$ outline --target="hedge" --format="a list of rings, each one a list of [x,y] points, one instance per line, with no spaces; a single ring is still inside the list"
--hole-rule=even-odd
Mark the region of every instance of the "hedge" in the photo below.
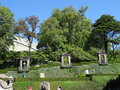
[[[85,80],[86,81],[90,80],[90,77],[80,77],[78,78],[15,78],[16,83],[17,82],[28,81],[38,81],[36,82],[40,81],[38,82],[45,81],[79,81],[83,80],[84,81]]]
[[[17,68],[8,68],[4,69],[2,69],[1,68],[0,73],[7,73],[9,71],[17,71]]]

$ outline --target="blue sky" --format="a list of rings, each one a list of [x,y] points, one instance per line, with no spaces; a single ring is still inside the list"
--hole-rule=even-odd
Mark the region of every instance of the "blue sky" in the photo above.
[[[15,19],[16,21],[20,19],[21,18],[28,16],[34,15],[39,17],[40,21],[41,22],[49,17],[50,17],[51,14],[54,8],[57,8],[62,9],[71,5],[75,8],[78,9],[82,8],[80,7],[83,6],[87,6],[89,7],[87,12],[86,13],[86,17],[90,19],[91,20],[93,21],[91,22],[95,22],[95,20],[99,18],[102,14],[109,14],[116,17],[114,18],[120,21],[120,14],[119,16],[120,10],[119,8],[120,0],[0,0],[1,4],[7,7],[14,13],[15,17]]]
[[[17,21],[21,18],[33,15],[38,16],[40,20],[40,22],[44,22],[42,21],[45,20],[50,17],[52,12],[54,8],[64,9],[65,7],[72,6],[77,9],[80,9],[82,5],[83,6],[87,6],[89,7],[86,13],[85,12],[86,17],[92,21],[94,23],[100,16],[104,14],[108,14],[116,17],[114,18],[117,19],[119,22],[120,20],[120,7],[119,9],[120,0],[0,0],[1,4],[7,7],[14,13],[14,17],[16,21]]]

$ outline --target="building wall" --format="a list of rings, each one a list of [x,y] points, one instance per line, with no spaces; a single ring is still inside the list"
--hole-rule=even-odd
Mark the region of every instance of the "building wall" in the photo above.
[[[14,46],[10,46],[9,50],[14,51],[29,51],[28,40],[21,37],[16,37],[17,40],[14,40]],[[31,51],[36,51],[37,50],[36,46],[38,45],[36,43],[32,43],[32,46]]]

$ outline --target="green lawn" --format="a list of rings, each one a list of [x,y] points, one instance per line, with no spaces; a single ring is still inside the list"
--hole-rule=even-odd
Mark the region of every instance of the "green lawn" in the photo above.
[[[28,90],[28,87],[31,86],[33,87],[33,90],[39,90],[40,82],[30,82],[24,81],[26,82],[22,81],[24,82],[14,82],[13,86],[14,84],[14,89],[17,90]]]
[[[51,90],[56,90],[57,87],[60,86],[64,89],[62,90],[81,90],[79,89],[84,90],[93,90],[94,87],[89,87],[93,85],[93,83],[89,81],[50,81],[50,86]],[[39,90],[40,86],[40,83],[42,82],[15,82],[14,85],[14,89],[17,90],[28,90],[28,87],[31,86],[33,87],[33,90]]]
[[[92,81],[86,80],[84,80],[80,81],[82,80],[76,81],[49,81],[51,90],[56,90],[57,87],[60,86],[64,89],[62,90],[103,90],[103,89],[106,85],[108,81],[109,83],[109,80],[117,80],[115,79],[119,76],[93,76],[93,80]],[[40,85],[41,81],[34,81],[30,80],[32,81],[18,81],[14,82],[14,89],[17,90],[28,90],[28,87],[31,86],[33,87],[33,90],[38,90],[40,89]]]

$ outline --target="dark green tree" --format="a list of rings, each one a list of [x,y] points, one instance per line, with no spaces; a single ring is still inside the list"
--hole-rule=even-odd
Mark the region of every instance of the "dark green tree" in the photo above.
[[[94,44],[95,45],[100,48],[106,50],[104,51],[108,52],[108,48],[110,44],[119,44],[120,41],[120,37],[118,36],[120,33],[120,22],[114,19],[114,16],[107,15],[103,15],[97,20],[96,21],[93,25],[92,27],[93,31],[92,36],[93,34],[94,40],[93,38]]]

